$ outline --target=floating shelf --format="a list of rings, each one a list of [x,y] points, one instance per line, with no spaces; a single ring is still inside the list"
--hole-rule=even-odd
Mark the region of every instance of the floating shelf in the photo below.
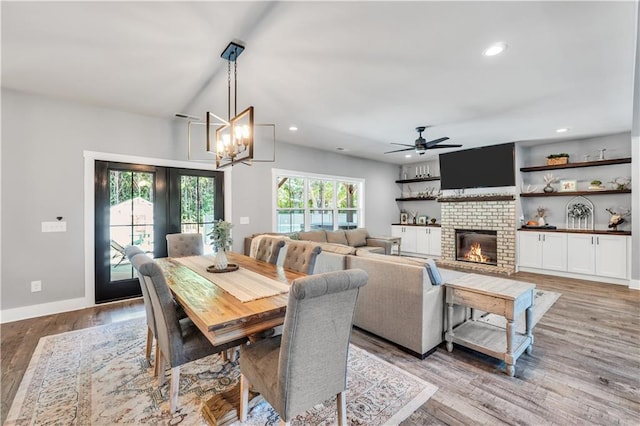
[[[411,183],[420,182],[435,181],[440,180],[440,176],[430,176],[432,177],[419,178],[407,179],[397,180],[394,182],[399,183]]]
[[[515,200],[515,195],[497,195],[495,196],[476,196],[454,197],[442,197],[437,200],[441,203],[462,202],[485,201],[511,201]]]
[[[631,158],[618,158],[620,159],[602,160],[562,164],[554,165],[536,166],[528,167],[524,167],[520,168],[520,172],[525,172],[542,171],[562,169],[577,168],[609,165],[624,164],[631,163]]]
[[[522,231],[545,232],[554,232],[567,233],[586,234],[609,235],[631,236],[631,231],[623,231],[601,230],[587,230],[565,229],[548,229],[526,228],[519,228],[518,231]]]
[[[394,200],[399,201],[424,201],[435,200],[438,198],[436,197],[410,197],[406,198],[397,198]]]
[[[523,197],[543,197],[566,196],[575,196],[596,195],[619,194],[626,194],[631,193],[631,189],[624,190],[605,190],[583,191],[565,191],[546,193],[542,192],[530,193],[521,193],[520,196]]]

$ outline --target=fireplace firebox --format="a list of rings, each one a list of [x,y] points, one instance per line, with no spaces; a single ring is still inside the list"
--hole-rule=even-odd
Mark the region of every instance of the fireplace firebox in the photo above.
[[[460,261],[485,264],[493,265],[497,265],[497,231],[475,230],[455,229],[456,255],[456,260]]]

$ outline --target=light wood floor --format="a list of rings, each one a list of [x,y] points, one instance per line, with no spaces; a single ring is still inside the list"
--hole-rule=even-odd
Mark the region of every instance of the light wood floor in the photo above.
[[[513,278],[535,283],[539,289],[561,292],[562,296],[546,314],[534,329],[535,342],[532,356],[522,355],[516,365],[516,378],[510,378],[502,373],[503,364],[488,357],[456,346],[451,354],[442,346],[425,360],[420,360],[367,333],[354,331],[352,338],[353,343],[437,386],[438,390],[432,398],[412,414],[403,424],[407,425],[446,424],[482,424],[635,425],[640,425],[640,291],[633,291],[621,286],[602,284],[518,272]],[[105,324],[145,314],[140,300],[136,300],[1,325],[2,351],[1,421],[5,419],[31,355],[41,336]]]

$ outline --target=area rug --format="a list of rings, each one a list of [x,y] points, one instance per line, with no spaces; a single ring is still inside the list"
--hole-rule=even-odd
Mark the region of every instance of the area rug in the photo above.
[[[535,290],[534,308],[533,317],[533,328],[538,323],[543,316],[561,296],[561,293],[539,290]],[[506,328],[506,319],[502,316],[494,314],[486,314],[477,320],[503,328]],[[519,333],[525,333],[526,324],[525,321],[525,313],[523,312],[516,320],[516,331]]]
[[[146,336],[146,324],[142,318],[118,323],[50,336],[40,339],[7,417],[6,425],[62,424],[67,425],[108,425],[122,423],[164,425],[206,425],[201,412],[203,401],[236,385],[239,379],[238,361],[224,361],[218,354],[184,365],[181,370],[179,402],[179,409],[173,416],[168,413],[168,383],[158,390],[152,369],[144,356]],[[351,344],[348,365],[347,416],[350,424],[398,424],[429,399],[438,388]],[[315,407],[294,420],[292,424],[334,424],[336,414],[335,398]],[[279,417],[263,399],[249,411],[249,424],[271,425],[279,423]]]

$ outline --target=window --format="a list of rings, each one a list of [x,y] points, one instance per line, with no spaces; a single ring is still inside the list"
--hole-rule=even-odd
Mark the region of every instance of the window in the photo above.
[[[364,180],[359,179],[320,175],[306,175],[301,173],[278,170],[274,170],[275,200],[276,211],[274,225],[274,231],[279,232],[294,232],[317,229],[333,230],[338,229],[351,229],[364,226],[363,219],[363,204],[361,198],[364,187]]]
[[[204,236],[208,235],[213,227],[214,217],[214,178],[202,176],[194,176],[182,175],[180,177],[181,197],[180,201],[181,213],[181,233],[199,233]]]

